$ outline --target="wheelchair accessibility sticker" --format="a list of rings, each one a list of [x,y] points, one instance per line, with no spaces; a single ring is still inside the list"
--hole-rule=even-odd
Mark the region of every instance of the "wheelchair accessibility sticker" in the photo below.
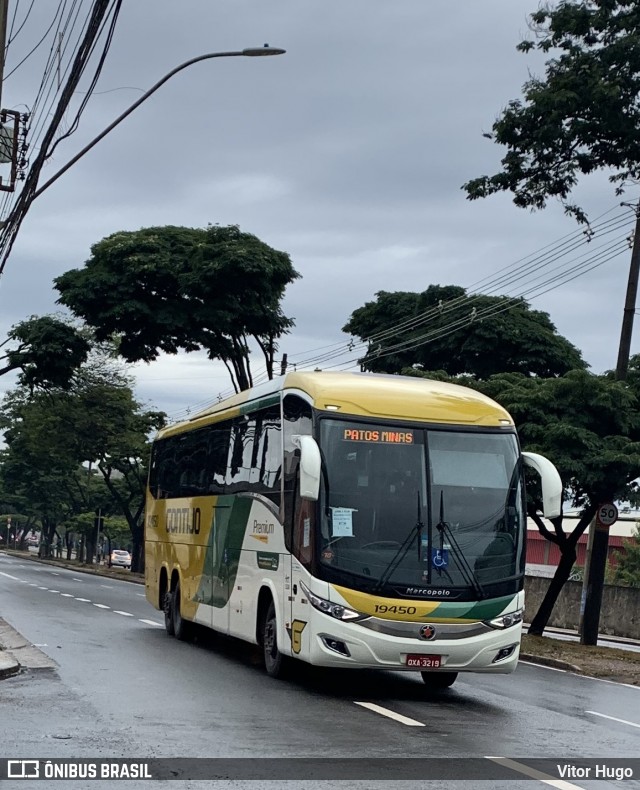
[[[447,568],[449,563],[449,551],[445,548],[441,549],[432,547],[432,566],[436,568]]]

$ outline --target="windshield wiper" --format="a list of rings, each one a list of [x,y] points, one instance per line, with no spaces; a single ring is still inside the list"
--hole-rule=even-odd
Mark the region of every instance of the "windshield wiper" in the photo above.
[[[421,516],[420,494],[417,490],[417,500],[418,504],[417,513],[417,520],[410,530],[394,556],[383,571],[373,589],[373,594],[379,592],[386,584],[393,573],[397,568],[409,551],[413,539],[414,533],[417,533],[418,549],[418,559],[421,559],[421,552],[422,530],[424,526]]]
[[[440,496],[440,506],[439,523],[435,525],[440,537],[440,551],[444,552],[444,537],[447,537],[453,550],[453,557],[465,581],[473,588],[480,599],[487,597],[485,591],[479,582],[458,543],[449,525],[445,520],[444,515],[444,507],[443,492],[441,489]]]

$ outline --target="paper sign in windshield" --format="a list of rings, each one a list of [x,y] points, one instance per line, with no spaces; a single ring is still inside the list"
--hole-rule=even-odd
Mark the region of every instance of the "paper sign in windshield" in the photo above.
[[[355,510],[350,508],[346,508],[332,507],[332,537],[338,537],[353,536],[353,520],[352,515]]]

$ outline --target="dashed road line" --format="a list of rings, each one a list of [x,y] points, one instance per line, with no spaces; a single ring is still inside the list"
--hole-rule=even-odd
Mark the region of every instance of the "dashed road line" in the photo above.
[[[59,594],[60,591],[53,589],[49,589],[49,591],[50,593]]]
[[[66,597],[73,598],[74,596],[72,594],[66,593],[60,593],[61,597]]]
[[[146,624],[162,628],[163,626],[164,628],[163,624],[153,621],[146,619],[139,618],[139,621]]]
[[[587,710],[585,713],[600,717],[621,723],[628,725],[633,727],[640,728],[640,724],[619,718],[611,716],[601,713],[595,711],[591,711]]]
[[[44,586],[39,586],[38,589],[46,591],[49,589]]]
[[[105,609],[110,609],[110,607],[106,605],[98,603],[93,603],[94,606],[98,608]]]
[[[114,612],[115,613],[124,616],[129,617],[133,617],[134,615],[130,613],[122,611],[117,610],[113,610]]]
[[[560,779],[555,779],[549,775],[523,764],[509,758],[501,757],[493,757],[487,756],[486,759],[490,760],[531,778],[536,779],[559,790],[585,790],[582,787]]]
[[[19,580],[18,577],[13,576],[4,572],[0,572],[0,576],[1,575],[7,578],[18,581]]]
[[[77,601],[86,602],[91,602],[90,599],[83,598],[77,597],[76,598]]]
[[[409,718],[395,712],[373,703],[354,701],[356,705],[363,707],[384,716],[392,719],[408,726],[421,727],[426,725],[414,719]]]

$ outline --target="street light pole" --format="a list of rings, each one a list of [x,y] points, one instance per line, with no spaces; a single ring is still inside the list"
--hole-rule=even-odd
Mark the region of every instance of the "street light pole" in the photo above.
[[[245,56],[246,57],[260,57],[284,54],[287,50],[271,47],[267,43],[262,48],[247,48],[240,51],[217,52],[200,55],[185,62],[174,68],[163,77],[117,118],[96,137],[82,149],[63,167],[33,194],[32,200],[38,197],[62,175],[109,133],[117,126],[173,76],[188,67],[200,61],[216,58]]]

